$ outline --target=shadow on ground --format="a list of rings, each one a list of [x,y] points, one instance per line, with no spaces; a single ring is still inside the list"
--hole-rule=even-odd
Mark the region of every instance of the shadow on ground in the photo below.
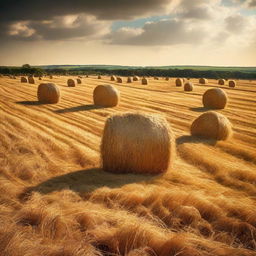
[[[154,178],[155,176],[144,175],[132,174],[117,174],[106,172],[99,168],[90,168],[92,169],[81,170],[54,177],[39,184],[33,187],[28,188],[28,190],[23,193],[20,198],[25,199],[33,192],[39,192],[45,194],[66,189],[69,189],[79,193],[89,193],[99,188],[103,187],[114,188],[118,188],[128,184],[136,183],[137,182],[148,181]]]
[[[205,112],[211,110],[209,108],[201,107],[193,107],[195,108],[190,108],[190,110],[197,112]]]
[[[56,110],[53,112],[60,113],[76,112],[79,111],[87,111],[95,109],[100,109],[105,108],[107,107],[97,106],[93,104],[88,104],[90,105],[84,105],[68,108],[64,109]]]
[[[43,103],[38,101],[18,101],[15,103],[23,105],[43,105],[47,103]]]
[[[181,145],[186,143],[197,144],[206,144],[214,146],[217,142],[216,140],[212,139],[207,139],[194,136],[193,136],[183,135],[185,136],[181,136],[176,139],[176,143],[177,145]]]

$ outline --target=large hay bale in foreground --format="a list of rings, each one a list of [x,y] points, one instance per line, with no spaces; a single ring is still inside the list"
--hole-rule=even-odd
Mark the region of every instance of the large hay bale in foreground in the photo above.
[[[191,126],[191,133],[193,136],[197,136],[210,139],[221,140],[225,140],[229,138],[232,134],[232,128],[231,124],[227,118],[223,115],[219,113],[211,111],[210,111],[201,115],[196,119],[193,122]]]
[[[82,82],[80,78],[77,78],[77,84],[81,84]]]
[[[219,79],[218,82],[219,85],[225,85],[225,79]]]
[[[93,96],[94,104],[98,106],[109,107],[113,107],[117,105],[119,101],[120,95],[119,91],[114,87],[110,85],[99,85],[94,89],[93,94]]]
[[[21,83],[27,83],[28,81],[26,77],[21,77]]]
[[[214,88],[207,90],[204,94],[202,99],[204,107],[214,109],[224,109],[228,101],[228,97],[224,90],[223,90],[219,88]]]
[[[52,83],[41,83],[38,87],[37,94],[38,98],[38,102],[39,101],[43,103],[49,103],[51,104],[58,103],[58,102],[60,98],[60,91],[57,85],[56,85]]]
[[[194,89],[193,84],[192,82],[191,82],[186,82],[184,86],[184,91],[193,91],[193,87]]]
[[[138,76],[134,76],[133,79],[133,81],[139,81],[140,79]]]
[[[33,76],[29,76],[28,78],[28,82],[31,84],[35,84],[35,81]]]
[[[173,157],[175,154],[175,142],[173,133],[167,121],[163,117],[156,115],[133,113],[124,113],[126,114],[115,115],[108,118],[105,124],[101,145],[101,153],[103,169],[106,171],[117,173],[132,173],[157,174],[165,172],[173,161]]]
[[[236,85],[236,81],[232,80],[231,79],[228,83],[229,87],[230,87],[234,88]]]
[[[110,80],[112,81],[116,81],[116,76],[111,76]]]
[[[144,77],[143,77],[141,81],[142,85],[148,85],[148,79]]]
[[[121,77],[117,77],[117,83],[122,83],[123,81]]]
[[[132,78],[130,77],[127,78],[127,83],[132,83]]]
[[[175,82],[176,86],[179,87],[183,86],[183,79],[181,78],[177,78]]]
[[[208,82],[208,80],[204,78],[200,78],[199,80],[199,84],[207,84]]]
[[[74,80],[72,79],[68,79],[67,82],[68,87],[75,87],[75,85],[76,85]]]

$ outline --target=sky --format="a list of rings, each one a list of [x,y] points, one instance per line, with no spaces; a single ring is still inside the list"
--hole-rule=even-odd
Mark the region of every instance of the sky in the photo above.
[[[256,0],[7,0],[0,0],[0,65],[19,66],[26,63],[33,65],[83,65],[95,64],[141,66],[182,65],[240,66],[256,66]]]

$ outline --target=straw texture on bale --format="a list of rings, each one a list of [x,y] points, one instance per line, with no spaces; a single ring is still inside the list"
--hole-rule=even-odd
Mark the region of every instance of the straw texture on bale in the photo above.
[[[228,99],[227,95],[224,90],[223,90],[219,88],[214,88],[207,90],[204,94],[202,98],[202,99],[204,107],[214,109],[224,109],[228,101]]]
[[[208,80],[204,78],[200,78],[199,81],[200,84],[207,84],[208,82]]]
[[[138,76],[134,76],[133,79],[133,81],[139,81],[140,79]]]
[[[116,81],[116,76],[111,76],[110,80],[112,81]]]
[[[177,87],[179,87],[183,86],[183,79],[181,78],[177,78],[175,82]]]
[[[35,84],[35,81],[33,77],[31,76],[28,77],[28,82],[31,84]]]
[[[26,77],[21,77],[21,83],[27,83],[28,82]]]
[[[80,78],[77,79],[77,84],[81,84],[82,82]]]
[[[60,91],[57,85],[56,85],[52,83],[43,83],[38,86],[37,97],[38,95],[38,101],[42,102],[43,103],[49,103],[51,104],[58,103],[58,102],[60,98]]]
[[[141,83],[142,81],[142,85],[147,85],[148,83],[148,79],[144,77],[143,79],[142,77]]]
[[[197,136],[210,139],[221,140],[225,140],[229,138],[232,134],[232,128],[231,124],[227,118],[223,115],[219,113],[211,111],[210,111],[201,115],[196,119],[193,122],[191,126],[191,133],[193,136]]]
[[[127,83],[132,83],[132,78],[130,77],[127,78]]]
[[[67,82],[68,87],[75,87],[75,81],[72,79],[68,79]]]
[[[172,162],[175,154],[174,146],[175,140],[171,129],[167,121],[162,117],[158,115],[143,114],[137,113],[124,113],[126,114],[115,115],[108,118],[105,124],[101,145],[101,153],[103,169],[106,171],[117,173],[132,173],[153,174],[157,174],[165,172]]]
[[[122,83],[123,81],[121,77],[117,77],[117,81],[118,83]]]
[[[98,79],[101,79],[101,75],[98,75]]]
[[[184,91],[193,91],[193,90],[194,86],[193,88],[193,83],[189,82],[186,82],[184,86]]]
[[[114,87],[110,85],[99,85],[94,89],[93,94],[93,96],[94,104],[98,106],[109,107],[113,107],[117,105],[119,101],[120,95],[119,91]]]
[[[230,80],[228,83],[229,87],[235,87],[236,86],[236,82],[234,80]]]
[[[219,85],[225,85],[225,79],[219,79],[218,82]]]

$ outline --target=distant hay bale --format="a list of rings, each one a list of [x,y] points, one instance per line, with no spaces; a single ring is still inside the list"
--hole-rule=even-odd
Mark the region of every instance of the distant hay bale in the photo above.
[[[200,78],[199,80],[199,84],[207,84],[208,82],[208,80],[204,78]]]
[[[148,85],[148,79],[144,77],[143,77],[141,81],[142,85]]]
[[[68,79],[67,82],[68,87],[75,87],[75,85],[76,85],[74,80],[72,79]]]
[[[201,115],[196,119],[193,122],[191,126],[191,133],[193,136],[197,136],[210,139],[221,140],[225,140],[229,138],[232,134],[232,128],[231,124],[227,118],[223,115],[219,113],[211,111],[210,111]]]
[[[27,83],[28,81],[26,77],[21,77],[21,83]]]
[[[204,107],[214,109],[224,109],[228,101],[228,97],[224,90],[223,90],[219,88],[214,88],[207,90],[203,95],[202,99]]]
[[[33,76],[29,76],[28,78],[28,82],[31,84],[35,84],[35,81]]]
[[[193,89],[194,87],[192,82],[186,82],[184,86],[184,91],[193,91]]]
[[[154,77],[154,80],[159,80],[159,78],[158,77]]]
[[[117,80],[116,76],[111,76],[110,80],[112,81],[116,81]]]
[[[132,78],[130,77],[127,78],[127,83],[132,83]]]
[[[233,87],[233,89],[236,85],[236,81],[232,80],[231,79],[228,83],[229,87]]]
[[[219,85],[225,85],[225,79],[219,79],[218,82]]]
[[[133,81],[139,81],[140,79],[138,76],[134,76],[133,79]]]
[[[98,79],[101,79],[102,78],[101,75],[98,75]]]
[[[181,78],[177,78],[175,82],[177,87],[179,87],[183,86],[183,79]]]
[[[119,91],[114,87],[110,85],[99,85],[94,89],[93,94],[93,96],[94,104],[98,106],[109,107],[113,107],[117,105],[118,105],[119,101],[120,95]]]
[[[37,95],[38,97],[38,101],[44,103],[49,103],[51,104],[58,103],[60,98],[60,91],[57,85],[56,85],[52,83],[41,83],[38,87]]]
[[[82,79],[82,76],[78,76],[78,78]]]
[[[105,124],[101,145],[101,153],[103,169],[106,171],[117,173],[132,173],[157,174],[165,172],[172,162],[175,154],[175,142],[173,133],[167,121],[162,117],[158,115],[143,114],[137,113],[126,113],[109,117]]]
[[[86,75],[86,78],[89,78],[89,75]]]
[[[42,80],[42,77],[37,78],[40,80]]]
[[[123,81],[121,77],[117,77],[117,83],[122,83]]]
[[[51,75],[48,77],[51,79],[53,79],[53,76]]]
[[[169,81],[169,77],[166,77],[165,80],[168,81]]]
[[[80,78],[77,78],[77,84],[81,84],[82,82]]]

